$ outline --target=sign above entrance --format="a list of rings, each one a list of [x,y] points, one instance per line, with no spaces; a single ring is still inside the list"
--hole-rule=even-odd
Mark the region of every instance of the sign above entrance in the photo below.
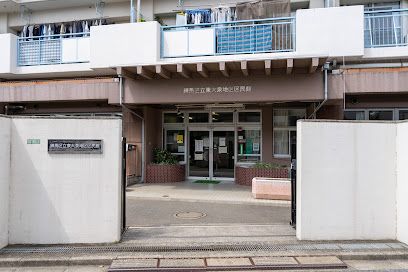
[[[102,154],[103,150],[102,140],[82,140],[60,139],[49,139],[48,142],[48,152],[58,154]]]
[[[217,87],[212,87],[188,88],[184,88],[183,93],[184,94],[211,94],[232,93],[245,93],[252,92],[252,86],[219,86]]]

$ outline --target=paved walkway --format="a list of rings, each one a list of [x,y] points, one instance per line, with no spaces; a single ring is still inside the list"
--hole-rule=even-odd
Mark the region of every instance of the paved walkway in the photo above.
[[[207,184],[201,184],[189,182],[183,182],[181,183],[153,184],[139,184],[133,185],[127,188],[127,196],[132,198],[158,200],[179,200],[197,202],[225,203],[234,204],[274,205],[289,206],[289,201],[253,199],[251,192],[251,187],[247,186],[237,185],[233,183]]]
[[[245,203],[239,205],[235,204],[223,203],[197,202],[175,200],[165,201],[161,199],[159,200],[146,199],[128,196],[126,204],[126,224],[129,226],[159,226],[182,225],[202,225],[225,224],[289,224],[290,220],[290,206],[283,206],[258,205]]]

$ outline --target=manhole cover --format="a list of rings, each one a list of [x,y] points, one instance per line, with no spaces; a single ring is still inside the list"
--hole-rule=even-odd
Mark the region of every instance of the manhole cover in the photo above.
[[[181,212],[174,214],[174,218],[175,217],[179,219],[188,219],[192,220],[201,218],[206,216],[206,214],[201,212],[197,212],[191,211],[189,212]]]

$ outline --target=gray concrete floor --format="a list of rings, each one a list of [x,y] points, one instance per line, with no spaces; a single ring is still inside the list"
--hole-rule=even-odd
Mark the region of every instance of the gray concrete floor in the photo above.
[[[290,206],[271,206],[248,204],[233,204],[219,203],[199,202],[172,200],[156,200],[140,199],[133,197],[128,197],[126,210],[128,226],[157,226],[180,225],[197,225],[220,224],[288,224],[290,221]],[[174,216],[180,212],[194,212],[205,213],[204,217],[197,219],[180,219]]]

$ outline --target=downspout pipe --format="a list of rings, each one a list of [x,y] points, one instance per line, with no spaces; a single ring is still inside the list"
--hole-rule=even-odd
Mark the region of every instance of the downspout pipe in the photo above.
[[[141,157],[142,162],[141,173],[141,181],[144,182],[145,180],[145,121],[144,117],[143,117],[133,110],[128,107],[124,104],[123,103],[123,93],[124,77],[121,75],[119,75],[119,91],[120,95],[119,99],[119,103],[121,107],[127,110],[132,114],[141,120],[142,125],[141,132],[141,142],[142,146]]]
[[[314,118],[315,119],[316,119],[316,115],[319,109],[327,102],[328,98],[328,72],[330,68],[330,64],[331,63],[327,62],[323,65],[324,79],[324,100],[315,108],[314,112],[310,115],[308,119]]]
[[[134,4],[134,0],[131,0],[130,3],[130,23],[134,23],[136,22],[135,9]]]

